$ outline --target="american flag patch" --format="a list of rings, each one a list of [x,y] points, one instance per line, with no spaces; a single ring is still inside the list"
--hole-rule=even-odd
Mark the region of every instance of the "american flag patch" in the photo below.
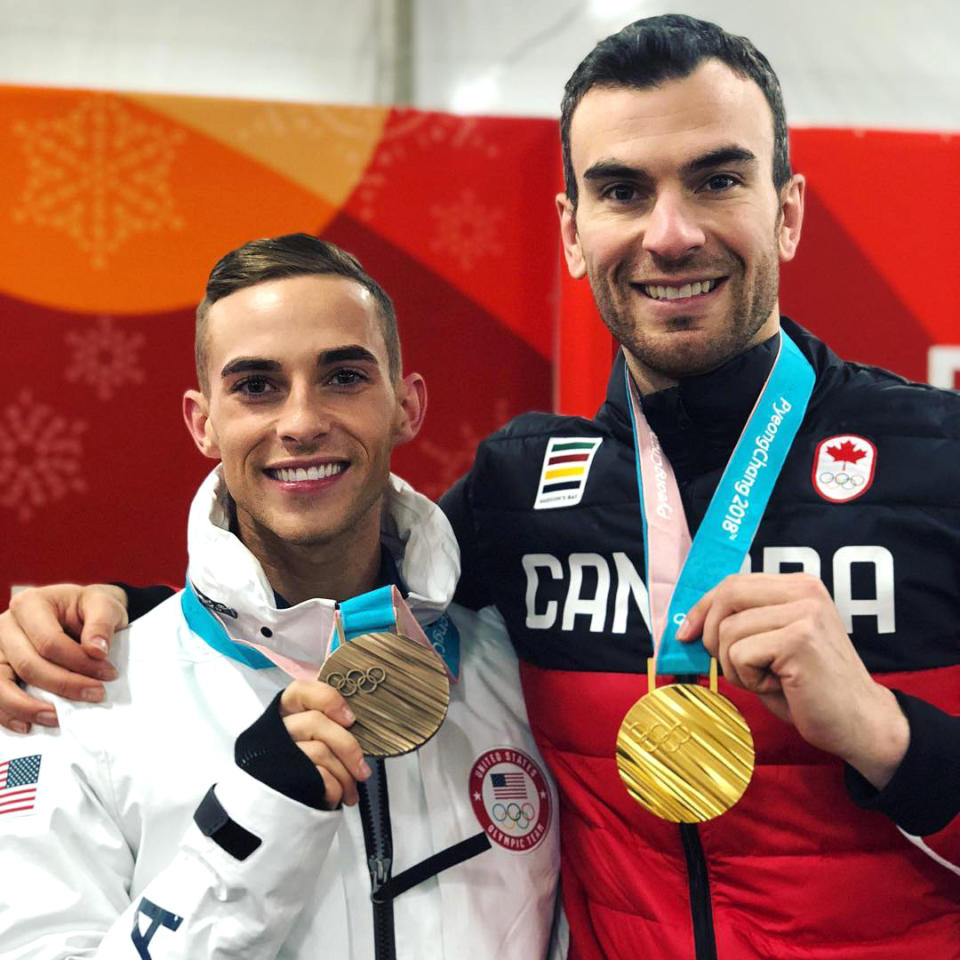
[[[0,762],[0,815],[20,813],[33,809],[35,803],[42,755],[37,754],[8,760]]]
[[[490,773],[490,775],[495,800],[521,800],[527,798],[526,775],[522,772],[515,772]]]
[[[566,507],[576,505],[581,500],[592,462],[597,450],[602,442],[602,438],[551,437],[549,441],[542,468],[538,490],[534,506],[534,510]]]

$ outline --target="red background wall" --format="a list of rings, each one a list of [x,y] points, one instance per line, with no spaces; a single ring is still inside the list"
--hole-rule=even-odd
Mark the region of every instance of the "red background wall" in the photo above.
[[[586,285],[569,282],[562,269],[552,201],[560,180],[554,121],[459,117],[410,111],[0,88],[0,135],[4,189],[0,194],[0,315],[3,334],[0,426],[0,602],[12,584],[121,578],[134,582],[179,581],[185,569],[185,516],[194,488],[210,465],[195,452],[179,419],[180,393],[192,383],[192,316],[210,267],[223,252],[253,237],[300,230],[321,234],[354,252],[396,299],[408,368],[424,373],[430,388],[430,413],[419,441],[396,452],[395,469],[429,495],[438,495],[470,465],[475,442],[515,413],[534,408],[591,413],[603,392],[612,345],[595,316]],[[930,345],[960,342],[951,306],[960,229],[951,174],[959,168],[957,139],[938,135],[799,130],[793,134],[794,165],[809,177],[807,217],[799,258],[783,274],[782,307],[845,354],[925,380]]]

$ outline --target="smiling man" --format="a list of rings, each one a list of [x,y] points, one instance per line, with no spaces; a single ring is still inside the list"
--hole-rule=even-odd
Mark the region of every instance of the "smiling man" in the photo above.
[[[841,359],[778,311],[778,271],[798,250],[805,181],[792,171],[780,85],[767,60],[747,40],[690,17],[670,15],[638,21],[598,44],[568,80],[560,115],[566,190],[556,199],[569,271],[589,281],[604,321],[623,346],[612,372],[606,402],[593,421],[536,414],[521,416],[481,445],[473,469],[442,501],[461,545],[463,566],[457,601],[486,615],[502,614],[516,649],[534,733],[561,789],[564,899],[577,960],[647,957],[676,960],[890,960],[959,956],[960,825],[960,397]],[[749,721],[757,764],[740,801],[716,819],[669,822],[634,801],[617,771],[634,702],[648,691],[647,663],[654,653],[658,687],[680,677],[702,685],[713,655],[722,667],[720,689]],[[93,641],[124,613],[103,590],[56,587],[23,596],[0,622],[5,650],[24,670],[75,690],[101,688],[91,675],[104,656]],[[669,717],[637,738],[648,752],[676,752],[692,737],[690,724]],[[0,689],[2,709],[27,721],[44,708],[8,684]],[[78,634],[83,611],[91,617],[80,646],[61,636],[54,611]],[[58,665],[40,664],[25,633],[47,648]]]
[[[197,314],[197,371],[200,387],[184,394],[183,417],[200,452],[221,463],[202,485],[190,509],[188,586],[117,637],[112,652],[121,675],[102,704],[57,703],[60,727],[28,741],[0,730],[0,937],[4,958],[235,958],[433,958],[500,957],[506,942],[522,957],[545,957],[553,918],[558,863],[556,803],[526,722],[517,671],[501,622],[449,605],[460,565],[452,529],[438,508],[390,473],[391,449],[415,437],[427,404],[421,376],[402,376],[394,312],[388,296],[348,253],[306,235],[250,242],[216,264]],[[458,675],[440,731],[414,753],[367,759],[352,732],[365,697],[383,684],[394,700],[426,695],[394,676],[395,657],[351,684],[313,680],[326,652],[344,638],[343,651],[361,644],[356,634],[400,629],[407,608],[427,630],[419,655]]]
[[[257,556],[275,589],[293,604],[311,597],[319,579],[336,600],[352,596],[376,574],[380,539],[380,507],[394,443],[407,441],[416,431],[425,399],[423,380],[416,375],[401,381],[395,327],[388,334],[376,317],[387,308],[370,291],[345,276],[308,274],[231,289],[237,282],[225,268],[214,279],[198,311],[197,364],[202,390],[188,391],[184,399],[184,416],[201,453],[223,461],[224,481],[236,505],[237,532],[246,546]],[[300,381],[290,382],[292,361],[277,356],[279,343],[302,352],[308,366]],[[328,376],[326,405],[318,411],[305,395],[317,373]],[[317,350],[303,349],[305,317],[317,317]],[[385,344],[378,357],[369,347],[379,339]],[[409,425],[401,417],[408,408],[413,416]],[[276,434],[292,439],[276,444]],[[216,375],[207,383],[210,368]]]
[[[644,957],[708,960],[957,957],[960,852],[960,398],[842,360],[778,311],[779,268],[797,252],[803,217],[805,179],[791,170],[780,84],[765,58],[746,40],[689,17],[668,15],[639,21],[598,44],[568,80],[560,114],[566,190],[556,199],[568,271],[588,281],[604,322],[623,347],[595,421],[532,414],[519,418],[482,444],[470,474],[442,500],[464,550],[459,600],[502,612],[518,653],[531,722],[561,792],[564,903],[578,960]],[[644,668],[655,651],[654,684],[705,683],[713,655],[723,671],[720,687],[751,727],[757,768],[738,803],[726,793],[733,762],[720,753],[716,709],[699,724],[665,696],[633,704],[650,690]],[[702,736],[723,759],[710,775],[695,763],[677,783],[673,758]],[[656,721],[640,721],[648,701]]]
[[[631,87],[592,86],[583,96],[569,120],[570,162],[576,187],[558,199],[562,234],[571,274],[588,277],[605,323],[625,348],[628,365],[637,385],[646,393],[671,385],[677,378],[708,372],[746,348],[766,341],[779,330],[777,306],[778,262],[792,259],[799,239],[804,185],[801,177],[789,177],[777,185],[769,111],[759,86],[718,60],[706,60],[681,82],[664,83],[644,92]]]

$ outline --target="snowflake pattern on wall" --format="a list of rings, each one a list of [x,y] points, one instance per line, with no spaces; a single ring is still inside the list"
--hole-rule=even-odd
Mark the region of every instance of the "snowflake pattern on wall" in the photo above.
[[[445,205],[438,204],[431,207],[430,213],[435,223],[436,230],[430,242],[431,249],[449,256],[465,271],[470,270],[481,258],[501,255],[504,249],[499,239],[501,222],[506,218],[502,209],[490,207],[479,201],[473,189],[463,189],[455,202]]]
[[[334,107],[321,105],[288,103],[264,103],[250,122],[238,130],[239,140],[250,142],[264,139],[282,141],[292,137],[318,141],[328,141],[332,135],[337,138],[344,162],[348,166],[356,166],[369,151],[370,140],[381,134],[382,112],[363,108]]]
[[[418,489],[425,495],[435,500],[448,490],[456,481],[472,467],[478,445],[493,429],[497,429],[509,419],[509,408],[506,400],[502,398],[495,401],[493,409],[493,424],[489,430],[478,430],[476,426],[468,422],[461,422],[458,431],[459,442],[454,441],[448,444],[440,445],[424,438],[418,441],[418,451],[422,456],[436,464],[436,469],[431,472],[431,480],[418,484]]]
[[[80,437],[88,425],[82,421],[69,421],[47,405],[36,401],[30,391],[24,390],[13,403],[0,410],[0,506],[14,510],[21,522],[27,522],[39,509],[73,492],[83,492],[87,488],[81,473],[83,447]]]
[[[410,110],[396,110],[383,130],[380,144],[356,189],[355,196],[359,203],[358,216],[366,222],[374,220],[378,195],[388,181],[392,166],[414,153],[427,153],[439,147],[451,147],[457,150],[472,150],[492,161],[498,157],[500,150],[497,144],[489,142],[480,130],[477,119],[422,113]]]
[[[137,120],[114,95],[95,95],[86,99],[67,115],[33,122],[18,121],[12,128],[21,141],[29,175],[12,215],[16,222],[30,222],[65,233],[89,256],[92,268],[105,269],[109,257],[132,235],[164,229],[183,229],[183,221],[177,213],[170,188],[170,169],[184,133],[161,124]]]
[[[72,353],[64,376],[70,382],[81,382],[93,388],[100,400],[109,400],[124,383],[143,383],[144,374],[139,361],[139,351],[145,341],[145,334],[128,332],[115,325],[113,318],[106,316],[97,317],[96,325],[82,331],[71,330],[66,333],[65,340]]]

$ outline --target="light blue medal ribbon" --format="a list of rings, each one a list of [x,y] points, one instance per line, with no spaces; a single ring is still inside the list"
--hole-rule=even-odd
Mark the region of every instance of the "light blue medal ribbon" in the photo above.
[[[342,602],[339,606],[343,631],[343,641],[347,642],[368,633],[391,631],[402,632],[394,602],[404,604],[402,597],[394,594],[394,587],[388,585]],[[441,658],[451,679],[455,680],[459,677],[460,657],[459,631],[447,613],[429,625],[420,627],[430,645]],[[340,646],[341,640],[336,635],[331,642],[330,654]],[[412,628],[415,621],[411,612],[410,619]]]
[[[387,585],[341,602],[339,607],[344,634],[344,641],[348,641],[364,634],[394,630],[396,626],[396,618],[393,603],[393,588]],[[334,637],[330,649],[331,654],[340,644],[340,637]]]
[[[708,674],[711,658],[700,640],[681,644],[675,636],[689,609],[728,575],[739,572],[761,521],[776,482],[804,416],[815,381],[814,370],[790,337],[781,329],[780,348],[771,371],[725,469],[693,541],[670,600],[665,627],[656,652],[656,674]],[[649,585],[650,545],[642,494],[643,484],[636,419],[630,397],[630,372],[626,370],[627,390],[635,443],[637,476],[643,520],[644,542]]]
[[[260,652],[247,644],[234,640],[211,610],[200,599],[189,579],[181,596],[181,606],[184,617],[190,629],[219,653],[255,669],[271,668],[276,665]],[[393,631],[398,628],[393,589],[389,584],[340,603],[339,608],[345,643],[367,633]],[[423,629],[429,643],[442,659],[451,677],[455,679],[459,676],[460,657],[459,630],[445,612],[438,620]],[[340,637],[335,635],[330,644],[330,654],[340,645]]]

